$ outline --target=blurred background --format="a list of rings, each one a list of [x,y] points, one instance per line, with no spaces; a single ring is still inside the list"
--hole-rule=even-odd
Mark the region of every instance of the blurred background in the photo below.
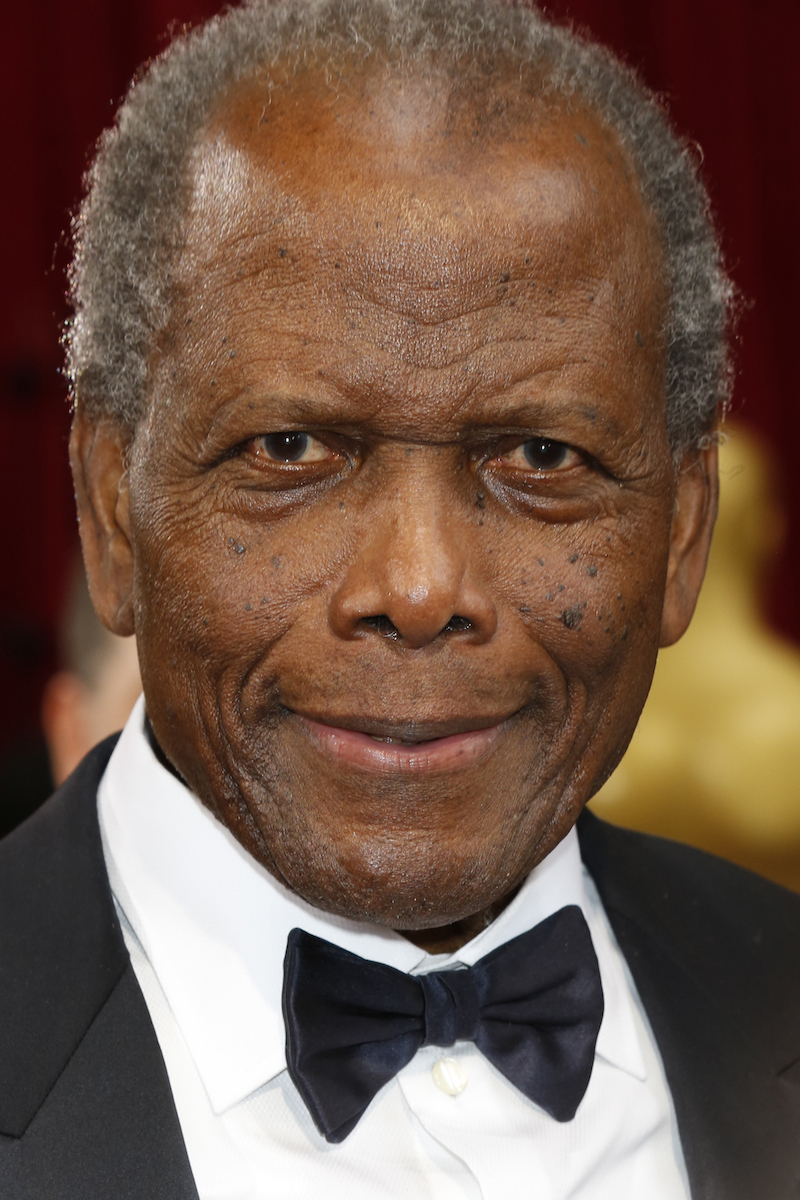
[[[800,327],[800,153],[800,77],[796,68],[800,15],[798,0],[559,0],[546,6],[551,15],[585,27],[639,70],[648,86],[667,97],[678,129],[699,148],[730,269],[743,297],[738,334],[734,426],[723,452],[723,515],[706,595],[686,641],[661,656],[651,699],[626,759],[593,804],[605,817],[710,847],[800,890],[800,574],[800,413],[796,359]],[[76,562],[77,534],[67,460],[68,412],[58,333],[67,312],[64,298],[69,224],[95,141],[110,120],[134,70],[163,47],[170,31],[202,20],[219,9],[214,0],[42,0],[27,5],[5,0],[3,69],[0,75],[0,123],[6,183],[0,192],[0,563],[0,834],[45,796],[85,744],[117,725],[136,691],[135,655],[93,627]],[[117,680],[114,696],[102,689]]]

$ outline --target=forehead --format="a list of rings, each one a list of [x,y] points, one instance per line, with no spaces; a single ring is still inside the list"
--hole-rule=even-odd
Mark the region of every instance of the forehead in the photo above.
[[[602,120],[574,97],[544,100],[513,71],[501,72],[476,87],[425,72],[390,72],[366,62],[334,82],[317,70],[244,81],[227,94],[210,120],[193,158],[187,244],[179,270],[198,315],[191,336],[195,358],[226,322],[251,359],[260,355],[269,328],[273,379],[286,367],[294,388],[308,358],[303,387],[321,353],[343,393],[357,380],[363,394],[397,398],[398,366],[414,375],[417,389],[406,379],[403,393],[414,412],[445,389],[456,407],[483,387],[492,393],[511,360],[527,378],[534,371],[542,378],[581,354],[571,318],[604,331],[607,386],[615,387],[614,359],[630,358],[633,334],[651,357],[659,352],[664,293],[658,234],[625,151]],[[580,365],[571,372],[581,389]],[[648,388],[660,372],[650,369]]]
[[[547,258],[554,265],[606,269],[609,258],[660,267],[657,232],[630,163],[615,134],[578,97],[541,97],[525,86],[518,67],[457,84],[445,76],[408,68],[401,73],[366,61],[330,81],[320,70],[245,80],[222,98],[194,157],[191,238],[195,251],[209,255],[242,237],[291,235],[378,256],[382,276],[402,274],[464,278],[464,264],[471,268],[520,252]],[[203,245],[206,227],[213,237]]]

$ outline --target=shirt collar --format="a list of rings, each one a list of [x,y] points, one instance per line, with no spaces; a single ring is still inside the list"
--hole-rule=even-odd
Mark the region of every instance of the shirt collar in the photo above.
[[[97,794],[100,826],[112,890],[154,970],[217,1114],[249,1095],[285,1069],[285,1039],[281,1002],[283,961],[288,933],[295,926],[367,958],[413,973],[460,963],[469,965],[567,904],[579,904],[586,916],[597,953],[605,997],[605,1011],[597,1046],[597,1054],[639,1078],[647,1077],[620,956],[593,885],[583,869],[574,829],[531,873],[512,902],[493,923],[453,955],[430,956],[393,931],[324,913],[290,892],[257,863],[178,778],[159,763],[144,733],[144,702],[140,698],[111,757]]]

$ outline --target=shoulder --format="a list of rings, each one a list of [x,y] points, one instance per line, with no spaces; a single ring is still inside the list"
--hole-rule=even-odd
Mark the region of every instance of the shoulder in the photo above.
[[[722,932],[727,929],[737,940],[763,941],[764,936],[788,940],[800,946],[800,896],[721,858],[670,840],[615,827],[585,811],[578,824],[582,857],[602,894],[606,906],[642,919],[645,915],[671,923],[675,920],[683,921],[700,912]]]
[[[19,954],[36,956],[36,947],[30,944],[33,936],[52,945],[58,941],[63,926],[69,926],[77,915],[88,917],[94,901],[108,893],[96,812],[97,788],[116,739],[110,739],[94,749],[50,799],[20,826],[0,842],[0,980],[4,980],[8,961],[19,960]]]
[[[0,843],[0,1058],[5,1086],[0,1092],[0,1131],[19,1134],[66,1063],[100,1007],[119,981],[128,963],[106,876],[96,812],[96,789],[113,747],[113,739],[98,746],[47,803]]]
[[[715,996],[724,1010],[736,1009],[741,1020],[758,1013],[761,1026],[768,1011],[777,1029],[790,1028],[800,1037],[800,897],[744,869],[699,850],[666,840],[614,827],[585,812],[578,825],[583,860],[593,878],[617,936],[628,945],[652,944],[698,981],[709,996]]]
[[[587,812],[578,823],[582,857],[593,878],[653,1030],[672,1095],[693,1196],[724,1196],[733,1200],[794,1195],[800,1173],[800,949],[800,897],[722,860],[676,843],[611,827]]]

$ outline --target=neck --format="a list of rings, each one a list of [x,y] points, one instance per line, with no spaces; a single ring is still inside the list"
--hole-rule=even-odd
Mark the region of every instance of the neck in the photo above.
[[[481,911],[454,923],[439,927],[416,930],[397,930],[401,935],[427,953],[432,955],[453,953],[486,929],[502,912],[516,895],[521,885],[517,885],[511,892]]]

